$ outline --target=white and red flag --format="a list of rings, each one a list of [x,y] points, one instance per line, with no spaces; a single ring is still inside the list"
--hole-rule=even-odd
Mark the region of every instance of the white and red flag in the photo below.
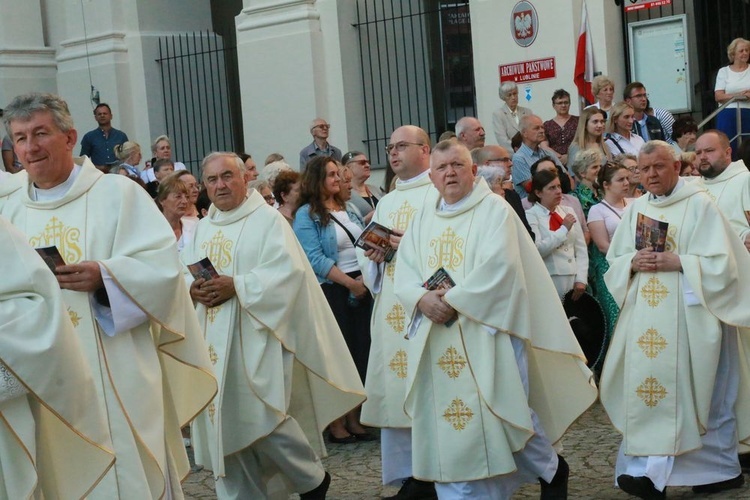
[[[592,90],[592,84],[594,69],[593,52],[590,29],[588,19],[586,3],[585,0],[582,4],[582,14],[579,35],[577,43],[576,58],[574,77],[574,82],[578,89],[579,95],[585,99],[590,104],[594,103],[596,99],[593,95]]]

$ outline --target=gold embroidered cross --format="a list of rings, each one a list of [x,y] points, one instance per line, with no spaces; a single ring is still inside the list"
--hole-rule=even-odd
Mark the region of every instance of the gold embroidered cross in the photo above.
[[[459,354],[456,348],[451,346],[446,349],[444,354],[439,358],[437,364],[450,378],[457,378],[466,366],[467,362],[465,358]]]
[[[653,328],[649,328],[645,333],[638,338],[637,343],[647,357],[652,359],[656,357],[661,351],[665,349],[668,343],[665,338],[661,336],[657,330]]]
[[[402,333],[404,329],[405,324],[405,312],[403,308],[399,303],[395,303],[390,311],[385,318],[388,324],[392,327],[394,331],[398,333]]]
[[[212,424],[214,424],[214,417],[216,412],[216,408],[214,403],[212,401],[208,407],[208,412],[209,418]]]
[[[218,306],[211,308],[207,308],[206,311],[207,318],[210,323],[214,323],[216,317],[221,307],[222,306]]]
[[[208,349],[210,361],[214,365],[216,364],[218,360],[218,356],[213,345],[209,345]]]
[[[641,295],[647,302],[650,307],[657,307],[661,302],[668,295],[669,291],[662,283],[659,279],[654,276],[648,280],[646,285],[641,290]]]
[[[70,320],[74,327],[77,327],[80,323],[81,317],[73,310],[69,307],[68,306],[67,310]]]
[[[395,257],[393,258],[391,262],[386,263],[385,266],[385,274],[392,280],[393,280],[395,273]]]
[[[665,387],[654,377],[648,377],[640,384],[636,390],[637,396],[643,400],[647,407],[656,407],[660,401],[665,398],[668,393]]]
[[[42,247],[54,245],[57,246],[58,250],[66,264],[72,264],[80,262],[83,256],[79,243],[81,231],[78,228],[66,226],[61,220],[56,217],[52,217],[43,230],[38,236],[32,237],[28,240],[32,247]]]
[[[456,397],[445,411],[443,415],[443,418],[452,425],[455,430],[460,431],[465,429],[466,425],[474,416],[473,411],[460,399]]]
[[[406,378],[408,365],[407,362],[407,353],[403,350],[398,350],[391,360],[389,364],[390,369],[395,373],[398,378],[402,379]]]

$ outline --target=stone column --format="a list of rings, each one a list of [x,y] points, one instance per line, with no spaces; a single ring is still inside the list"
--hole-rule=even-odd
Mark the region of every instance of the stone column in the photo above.
[[[348,9],[335,0],[244,0],[244,7],[236,22],[240,83],[242,90],[242,108],[246,150],[261,161],[271,152],[280,152],[294,169],[299,167],[299,151],[312,141],[308,123],[316,117],[322,117],[332,123],[330,143],[346,152],[350,142],[347,130],[347,118],[357,106],[356,98],[347,100],[345,96],[345,85],[352,85],[351,80],[345,80],[342,69],[342,50],[339,29],[339,8]],[[351,72],[359,72],[358,62],[352,61]]]
[[[0,72],[0,108],[4,107],[16,95],[26,92],[31,88],[49,92],[56,91],[56,74],[55,49],[45,46],[40,0],[0,0]],[[3,130],[0,135],[5,135]]]

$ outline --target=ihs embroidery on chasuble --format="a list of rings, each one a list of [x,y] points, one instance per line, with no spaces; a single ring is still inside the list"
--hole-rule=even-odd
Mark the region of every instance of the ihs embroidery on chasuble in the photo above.
[[[74,264],[80,262],[83,257],[83,252],[79,245],[81,232],[79,228],[71,227],[65,224],[58,217],[52,217],[39,235],[30,238],[29,242],[32,247],[38,248],[43,247],[56,246],[59,252],[66,264]]]
[[[460,398],[456,398],[451,403],[449,407],[444,411],[443,418],[452,425],[455,430],[460,431],[464,430],[468,422],[473,418],[474,414],[473,412]]]
[[[416,213],[416,208],[410,205],[406,199],[397,211],[388,214],[388,218],[391,222],[393,228],[400,231],[405,231],[414,214]]]
[[[398,350],[389,363],[389,368],[396,374],[397,378],[405,379],[407,375],[408,363],[407,353],[403,350]]]
[[[457,235],[452,228],[448,227],[438,238],[434,238],[429,242],[429,246],[432,250],[433,254],[429,256],[427,264],[429,268],[434,269],[441,267],[451,270],[456,271],[464,259],[463,251],[464,247],[464,240]]]
[[[221,230],[218,230],[211,239],[203,243],[201,247],[206,253],[214,267],[218,270],[225,270],[232,264],[232,256],[231,252],[233,247],[233,241],[226,238]]]

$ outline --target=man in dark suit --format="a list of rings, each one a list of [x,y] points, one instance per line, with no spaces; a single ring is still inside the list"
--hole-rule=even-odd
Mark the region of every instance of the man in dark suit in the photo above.
[[[517,214],[533,239],[535,236],[527,220],[520,196],[512,189],[512,182],[510,182],[510,176],[512,164],[512,158],[510,153],[503,147],[494,145],[490,145],[480,148],[476,148],[471,151],[472,158],[478,167],[478,176],[484,177],[494,192],[504,197]]]

